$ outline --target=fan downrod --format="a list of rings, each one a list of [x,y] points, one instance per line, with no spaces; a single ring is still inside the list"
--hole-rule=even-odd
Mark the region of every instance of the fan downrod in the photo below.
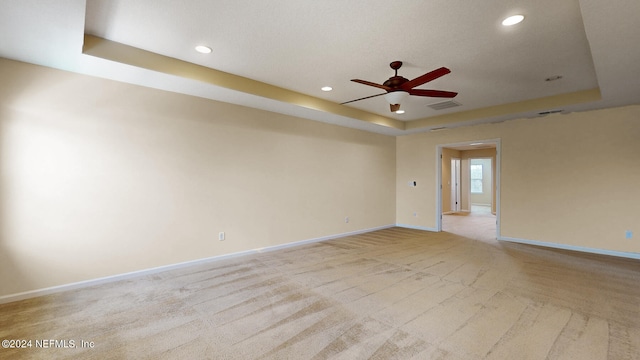
[[[401,61],[394,61],[390,63],[390,67],[395,71],[395,76],[397,76],[397,71],[403,64],[403,62]]]

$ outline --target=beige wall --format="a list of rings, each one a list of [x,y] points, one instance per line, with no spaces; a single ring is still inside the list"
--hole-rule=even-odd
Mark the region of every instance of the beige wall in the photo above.
[[[397,184],[401,184],[408,178],[419,177],[424,186],[413,189],[397,186],[397,222],[427,228],[435,228],[436,196],[435,175],[436,145],[497,138],[501,138],[501,236],[595,249],[640,253],[638,218],[640,211],[640,156],[640,105],[619,108],[511,121],[499,124],[473,126],[432,133],[421,133],[397,138]],[[634,231],[634,239],[625,239],[625,230]],[[416,209],[423,215],[416,218],[411,215]]]
[[[214,256],[395,224],[395,138],[213,101],[161,91],[0,59],[0,296]],[[226,241],[217,241],[217,234],[226,231]]]

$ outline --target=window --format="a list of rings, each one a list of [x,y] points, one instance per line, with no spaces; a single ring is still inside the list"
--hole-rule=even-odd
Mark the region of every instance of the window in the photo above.
[[[471,164],[470,167],[470,174],[471,182],[470,187],[471,193],[483,193],[483,164]]]

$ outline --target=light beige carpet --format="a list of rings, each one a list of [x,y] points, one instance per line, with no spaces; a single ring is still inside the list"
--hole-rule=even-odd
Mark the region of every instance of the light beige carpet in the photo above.
[[[481,241],[446,232],[434,233],[398,228],[391,229],[195,266],[125,281],[0,305],[0,339],[40,339],[75,340],[76,348],[0,349],[1,359],[635,359],[640,358],[640,261],[574,253],[485,240]],[[79,348],[80,340],[95,342],[94,348]]]

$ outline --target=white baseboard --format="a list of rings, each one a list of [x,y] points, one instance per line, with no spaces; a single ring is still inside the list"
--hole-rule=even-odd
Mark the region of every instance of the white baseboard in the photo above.
[[[427,231],[433,232],[437,232],[437,229],[435,228],[412,225],[402,224],[397,224],[394,226],[400,227],[412,229]]]
[[[277,250],[312,243],[330,240],[343,237],[361,234],[374,231],[390,228],[395,226],[397,226],[393,224],[388,225],[360,230],[344,233],[309,239],[295,242],[277,245],[271,246],[264,248],[260,248],[248,251],[250,253],[255,252],[260,253]]]
[[[460,213],[471,213],[471,210],[468,210],[462,209],[458,211],[453,211],[445,212],[441,213],[444,215],[448,215]]]
[[[221,255],[173,264],[120,274],[56,286],[32,290],[19,293],[0,296],[0,304],[12,302],[51,294],[66,291],[92,286],[138,277],[165,271],[178,269],[191,266],[208,263],[230,258],[246,255],[266,252],[312,243],[318,242],[380,230],[397,226],[394,224],[388,225],[321,237],[277,245]]]
[[[640,259],[640,253],[626,252],[615,251],[603,249],[591,248],[586,247],[562,244],[531,240],[508,237],[500,236],[496,240],[503,241],[512,242],[551,248],[581,252],[612,256],[635,259]]]

